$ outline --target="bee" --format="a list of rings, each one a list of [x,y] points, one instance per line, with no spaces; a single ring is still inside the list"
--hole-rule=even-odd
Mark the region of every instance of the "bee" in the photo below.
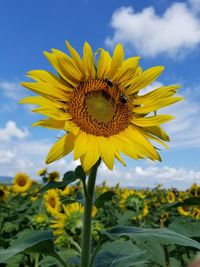
[[[122,104],[126,104],[127,102],[127,97],[123,94],[121,92],[119,99]]]
[[[109,79],[106,78],[104,81],[106,82],[109,87],[112,87],[113,86],[113,82]]]

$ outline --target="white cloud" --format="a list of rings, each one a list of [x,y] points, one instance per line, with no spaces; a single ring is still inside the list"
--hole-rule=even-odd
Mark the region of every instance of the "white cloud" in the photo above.
[[[121,7],[114,12],[112,16],[111,25],[114,30],[114,35],[106,38],[106,45],[112,46],[118,42],[121,42],[129,48],[134,50],[141,55],[148,56],[155,56],[162,53],[168,54],[170,57],[182,56],[189,51],[195,49],[200,43],[200,20],[199,16],[200,6],[199,0],[192,0],[185,2],[174,2],[171,6],[167,8],[163,14],[157,14],[154,7],[146,7],[140,12],[135,12],[132,7]]]
[[[22,129],[22,130],[17,127],[15,122],[13,121],[8,121],[5,126],[5,128],[0,128],[0,140],[4,141],[8,141],[12,138],[15,137],[19,139],[23,139],[28,136],[29,133],[27,129],[26,128]]]
[[[21,99],[26,96],[26,90],[21,86],[20,86],[19,82],[15,82],[9,81],[3,80],[5,81],[0,81],[0,91],[2,91],[5,97],[9,98],[10,99],[15,101],[15,102],[20,100]]]
[[[12,163],[13,158],[14,160],[15,155],[12,151],[8,150],[1,150],[0,148],[0,165],[4,164],[8,164]]]
[[[184,189],[188,188],[193,182],[200,183],[200,171],[188,170],[184,168],[178,168],[178,169],[171,167],[166,166],[162,167],[151,166],[149,167],[143,168],[140,166],[133,168],[121,169],[123,168],[115,168],[113,172],[108,170],[105,165],[101,165],[100,167],[98,183],[100,183],[105,180],[109,185],[114,185],[119,182],[121,186],[140,187],[154,187],[159,184],[161,184],[165,187],[176,187],[180,189]]]

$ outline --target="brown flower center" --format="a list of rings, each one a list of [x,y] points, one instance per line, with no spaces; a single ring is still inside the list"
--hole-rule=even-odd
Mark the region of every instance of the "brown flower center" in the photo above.
[[[20,186],[24,186],[26,184],[26,180],[22,177],[18,180],[18,185]]]
[[[95,80],[88,80],[80,83],[78,87],[72,93],[69,105],[69,110],[68,110],[72,117],[72,121],[76,123],[80,128],[83,131],[89,134],[108,137],[112,135],[117,134],[127,128],[132,117],[132,101],[129,99],[127,97],[120,86],[115,84],[108,80],[97,79]]]

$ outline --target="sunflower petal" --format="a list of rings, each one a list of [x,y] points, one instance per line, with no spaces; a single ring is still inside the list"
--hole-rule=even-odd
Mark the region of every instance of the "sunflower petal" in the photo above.
[[[75,136],[72,134],[66,134],[55,143],[50,150],[46,159],[46,164],[48,164],[57,160],[63,157],[68,154],[73,150],[74,146],[74,142]]]
[[[124,60],[124,52],[122,44],[118,43],[120,44],[117,44],[114,50],[114,51],[111,64],[111,68],[109,73],[109,77],[111,80],[114,76],[116,72],[121,66]]]
[[[142,75],[137,76],[135,80],[131,86],[127,89],[127,94],[133,94],[137,92],[143,88],[144,88],[150,84],[161,74],[164,69],[164,67],[162,66],[158,66],[150,68],[145,71],[140,74]]]
[[[142,118],[136,118],[132,119],[132,121],[131,122],[136,125],[142,127],[146,127],[153,126],[165,123],[166,122],[175,118],[174,116],[168,115],[156,115],[158,116],[154,116]]]
[[[111,170],[113,169],[115,154],[115,149],[112,143],[107,138],[99,136],[97,140],[98,142],[99,151],[100,155],[107,167]]]
[[[106,51],[102,49],[101,50],[101,51],[98,62],[97,69],[97,77],[101,79],[106,78],[108,78],[109,70],[110,72],[111,62],[111,58],[110,54]]]
[[[85,154],[87,149],[88,137],[86,133],[84,132],[80,132],[76,137],[74,144],[74,160],[76,160],[80,158],[81,156]]]
[[[61,121],[63,120],[57,120],[50,118],[44,120],[40,120],[36,122],[33,124],[31,125],[34,126],[39,126],[52,129],[63,129],[65,124],[65,120]]]
[[[90,43],[85,42],[84,44],[83,51],[83,57],[82,61],[83,65],[83,68],[85,72],[85,77],[87,78],[91,77],[89,78],[95,78],[95,71],[94,58],[92,50],[89,44]]]

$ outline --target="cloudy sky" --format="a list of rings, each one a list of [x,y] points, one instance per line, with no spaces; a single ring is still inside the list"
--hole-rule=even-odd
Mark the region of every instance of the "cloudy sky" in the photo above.
[[[144,69],[156,65],[164,65],[166,69],[156,83],[152,84],[148,90],[163,84],[167,85],[178,82],[181,86],[179,94],[185,97],[185,101],[163,110],[177,116],[176,120],[168,124],[165,128],[171,136],[170,149],[161,151],[162,163],[153,163],[148,160],[139,161],[127,160],[128,164],[127,168],[117,165],[113,172],[108,171],[104,165],[100,166],[99,183],[104,179],[111,184],[118,182],[126,186],[154,186],[159,183],[169,187],[174,186],[181,188],[187,187],[194,182],[200,182],[200,122],[199,118],[200,110],[200,0],[177,1],[163,0],[132,0],[114,1],[76,0],[72,1],[58,0],[29,1],[21,0],[16,2],[9,0],[1,2],[0,15],[0,31],[1,35],[0,50],[0,176],[12,176],[19,171],[27,172],[33,178],[37,179],[37,171],[44,166],[44,159],[50,147],[62,133],[41,128],[35,128],[30,125],[41,117],[31,112],[31,107],[19,105],[18,101],[30,93],[19,85],[20,81],[26,81],[25,72],[34,69],[43,69],[52,70],[43,54],[44,50],[48,51],[52,48],[57,48],[66,51],[65,40],[69,40],[74,47],[81,53],[82,45],[85,40],[89,41],[94,51],[101,46],[111,51],[114,45],[120,41],[125,47],[126,56],[138,55],[142,57],[141,64]],[[58,170],[64,172],[74,167],[78,163],[72,161],[74,157],[70,156],[48,166],[49,170]]]

